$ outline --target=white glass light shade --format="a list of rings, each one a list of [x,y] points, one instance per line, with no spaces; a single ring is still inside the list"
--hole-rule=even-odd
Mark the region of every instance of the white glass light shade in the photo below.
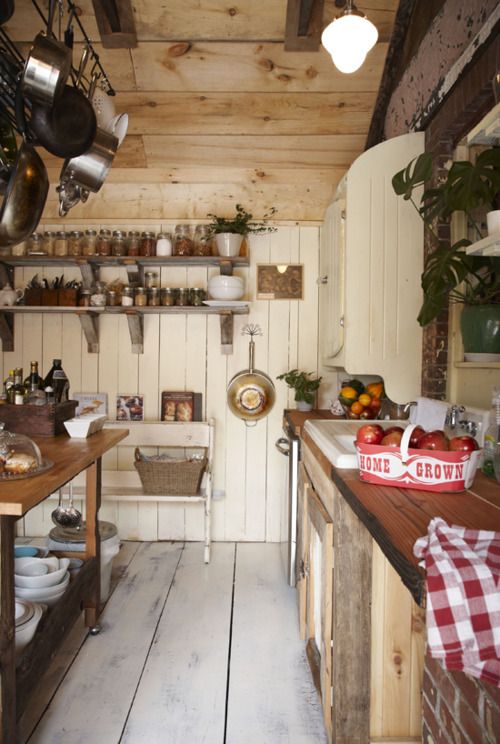
[[[353,72],[361,67],[368,53],[376,43],[378,38],[377,28],[366,18],[356,14],[347,13],[336,19],[324,29],[321,39],[323,45],[330,54],[335,65],[341,72],[348,73]]]

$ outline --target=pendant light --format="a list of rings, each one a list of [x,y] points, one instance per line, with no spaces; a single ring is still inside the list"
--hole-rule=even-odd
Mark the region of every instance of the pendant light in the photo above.
[[[326,50],[330,53],[334,64],[340,72],[351,73],[359,69],[364,62],[367,54],[377,42],[378,36],[377,28],[356,7],[351,0],[347,0],[345,9],[342,14],[334,19],[323,31],[321,41]]]

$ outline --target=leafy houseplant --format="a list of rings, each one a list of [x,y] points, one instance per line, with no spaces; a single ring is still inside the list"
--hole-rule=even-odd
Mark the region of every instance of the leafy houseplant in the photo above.
[[[305,404],[312,407],[315,400],[315,394],[319,387],[323,377],[313,378],[314,372],[302,372],[297,369],[293,369],[276,377],[277,379],[282,380],[291,388],[295,390],[295,401],[299,404]]]
[[[239,255],[242,239],[249,234],[260,234],[268,232],[274,232],[276,228],[268,225],[266,221],[274,216],[277,210],[274,207],[264,214],[263,220],[258,222],[253,221],[253,215],[245,210],[241,204],[236,204],[236,214],[233,218],[220,217],[212,213],[208,213],[207,217],[211,218],[211,222],[208,227],[210,235],[215,238],[219,254],[225,256]]]
[[[499,201],[500,183],[500,148],[491,148],[480,153],[474,163],[467,161],[458,161],[453,163],[442,183],[424,191],[419,204],[414,201],[413,192],[431,178],[433,168],[431,155],[425,152],[392,178],[392,183],[395,193],[412,202],[422,218],[435,246],[426,258],[421,280],[424,296],[424,300],[418,316],[419,325],[425,326],[437,317],[450,301],[463,303],[466,307],[479,306],[483,308],[492,306],[494,315],[498,309],[498,323],[500,324],[500,267],[497,258],[469,256],[464,248],[472,243],[469,239],[462,239],[453,244],[440,239],[432,224],[434,220],[444,220],[458,212],[465,214],[478,240],[483,237],[475,218],[475,210],[481,207],[495,208]],[[500,325],[496,332],[500,344]],[[467,348],[464,336],[464,351],[474,351]],[[474,325],[476,334],[479,329]]]

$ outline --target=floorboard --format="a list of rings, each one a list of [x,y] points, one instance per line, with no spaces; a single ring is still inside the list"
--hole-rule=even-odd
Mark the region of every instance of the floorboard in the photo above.
[[[304,645],[299,638],[295,591],[286,585],[280,561],[279,544],[257,544],[239,543],[237,550],[226,743],[227,744],[326,744],[326,736],[322,720],[321,706],[310,674]]]

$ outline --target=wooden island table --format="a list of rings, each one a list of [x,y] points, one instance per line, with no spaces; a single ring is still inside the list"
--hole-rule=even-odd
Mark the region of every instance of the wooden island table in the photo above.
[[[57,647],[84,609],[86,627],[95,628],[99,611],[100,589],[100,542],[98,528],[98,514],[101,496],[101,458],[104,453],[116,445],[128,435],[128,429],[104,430],[84,439],[71,439],[65,434],[47,438],[33,438],[40,448],[43,458],[55,464],[38,475],[0,483],[0,731],[0,744],[15,744],[18,740],[17,721],[26,707],[30,694],[55,652]],[[86,519],[85,552],[77,555],[84,559],[84,564],[61,598],[42,619],[33,640],[20,655],[16,656],[15,637],[14,543],[16,521],[82,471],[86,474],[85,495],[85,513]]]

